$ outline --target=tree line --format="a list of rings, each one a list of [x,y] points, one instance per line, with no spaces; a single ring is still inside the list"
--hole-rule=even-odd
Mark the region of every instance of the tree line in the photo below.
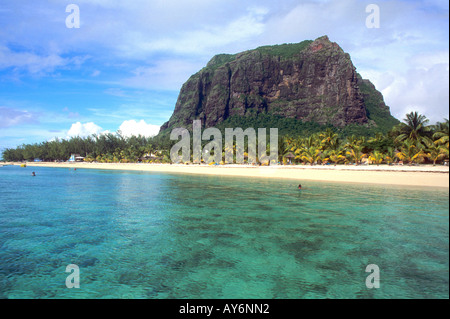
[[[319,164],[354,164],[358,165],[367,160],[374,164],[401,162],[408,164],[416,164],[426,162],[437,164],[449,159],[449,123],[448,119],[433,125],[429,125],[429,121],[426,117],[415,112],[410,112],[401,123],[395,126],[388,133],[377,133],[371,137],[355,135],[343,137],[337,132],[330,128],[307,136],[286,135],[279,138],[278,145],[279,163],[286,163],[290,162],[314,165]],[[101,162],[108,163],[119,162],[123,163],[132,162],[153,162],[170,163],[170,149],[176,141],[172,141],[166,136],[147,137],[141,136],[124,137],[119,130],[117,133],[102,134],[85,137],[73,137],[69,139],[57,139],[40,143],[22,145],[16,148],[8,148],[3,151],[3,161],[32,161],[37,158],[46,161],[67,161],[71,154],[79,154],[89,162]],[[147,154],[154,154],[153,158],[144,157]]]
[[[85,161],[112,162],[137,162],[146,154],[154,154],[158,153],[160,160],[168,161],[168,152],[164,150],[170,149],[171,145],[170,141],[156,137],[133,136],[129,137],[123,136],[120,131],[106,134],[93,135],[86,137],[73,137],[69,139],[57,139],[40,143],[30,144],[24,144],[16,148],[8,148],[3,151],[3,161],[32,161],[35,159],[39,159],[43,161],[66,161],[70,159],[71,154],[78,154],[83,157],[85,157]]]
[[[391,164],[395,162],[402,162],[409,165],[427,162],[436,164],[449,159],[449,123],[448,119],[433,125],[428,125],[429,121],[426,117],[415,112],[410,112],[401,123],[395,126],[387,134],[377,133],[371,138],[352,135],[344,139],[330,129],[320,133],[315,133],[308,137],[298,137],[286,136],[279,142],[279,157],[286,162],[286,155],[290,154],[293,161],[312,165],[317,164],[360,164],[365,160],[373,164]]]

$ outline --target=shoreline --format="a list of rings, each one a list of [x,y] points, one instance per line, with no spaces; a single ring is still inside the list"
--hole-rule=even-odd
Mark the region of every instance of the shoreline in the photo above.
[[[125,163],[67,163],[33,162],[25,164],[30,167],[44,167],[113,170],[121,170],[154,172],[177,173],[204,175],[211,175],[245,177],[259,177],[297,180],[300,183],[307,180],[311,181],[334,182],[407,186],[438,187],[449,188],[449,166],[389,166],[385,165],[357,166],[344,165],[330,166],[306,166],[301,165],[281,166],[220,165],[214,166],[203,165],[159,164]],[[20,165],[20,163],[3,163],[3,165]]]

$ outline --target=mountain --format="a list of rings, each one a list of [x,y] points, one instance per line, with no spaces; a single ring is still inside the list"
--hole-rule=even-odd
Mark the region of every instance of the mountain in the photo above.
[[[176,127],[191,128],[193,119],[201,119],[203,127],[217,127],[227,123],[257,124],[257,119],[270,118],[270,122],[284,120],[299,128],[308,123],[318,127],[329,126],[344,128],[349,125],[382,131],[386,131],[399,122],[390,113],[389,107],[385,104],[382,95],[369,80],[365,80],[357,73],[349,55],[342,50],[339,45],[329,40],[326,35],[313,41],[308,40],[300,43],[266,46],[236,54],[222,54],[214,56],[204,68],[190,77],[182,87],[172,117],[161,128],[160,133],[167,132]]]

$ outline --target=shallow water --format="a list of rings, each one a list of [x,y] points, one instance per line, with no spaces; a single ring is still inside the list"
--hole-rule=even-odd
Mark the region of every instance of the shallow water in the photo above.
[[[0,297],[5,298],[449,298],[449,189],[381,186],[311,182],[302,181],[303,191],[296,190],[297,182],[286,180],[200,176],[122,171],[78,170],[8,166],[0,169]],[[365,267],[374,263],[380,267],[380,289],[367,289]],[[80,289],[66,289],[66,267],[71,263],[80,267]],[[31,177],[31,171],[36,171],[37,177]]]

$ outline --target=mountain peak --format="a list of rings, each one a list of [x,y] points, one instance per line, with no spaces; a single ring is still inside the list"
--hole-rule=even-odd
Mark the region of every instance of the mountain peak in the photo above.
[[[335,43],[330,41],[328,36],[327,35],[323,35],[325,36],[322,36],[314,40],[313,44],[318,44],[329,45],[333,45],[331,44]]]
[[[183,85],[173,114],[169,121],[162,126],[161,130],[177,127],[188,127],[194,119],[201,119],[204,126],[212,127],[231,117],[251,117],[263,114],[295,119],[301,122],[314,122],[322,125],[329,124],[342,127],[350,124],[377,125],[371,119],[365,97],[383,96],[375,89],[362,82],[348,54],[343,51],[337,43],[333,42],[325,35],[313,41],[307,40],[299,43],[265,46],[235,54],[221,54],[214,56],[204,68],[194,75]],[[387,117],[391,117],[387,107],[377,103]],[[364,95],[360,89],[360,84],[364,86]],[[370,94],[374,90],[378,94]]]

